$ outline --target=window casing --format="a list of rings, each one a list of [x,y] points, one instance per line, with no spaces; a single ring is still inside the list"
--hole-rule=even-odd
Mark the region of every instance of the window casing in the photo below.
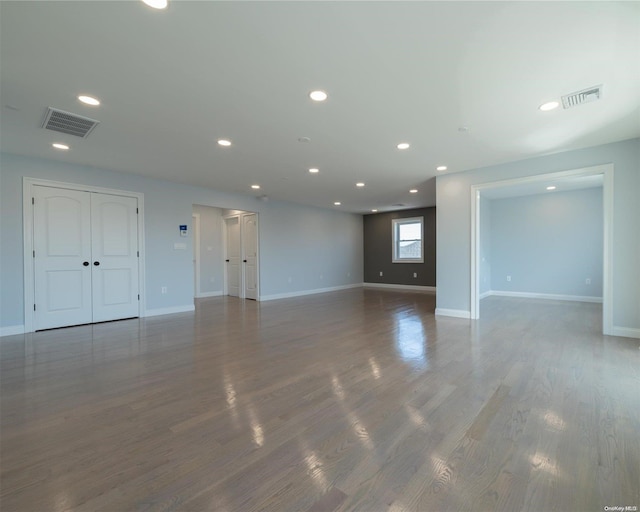
[[[393,244],[392,263],[424,263],[424,221],[423,217],[416,217],[412,218],[392,219],[392,236]]]

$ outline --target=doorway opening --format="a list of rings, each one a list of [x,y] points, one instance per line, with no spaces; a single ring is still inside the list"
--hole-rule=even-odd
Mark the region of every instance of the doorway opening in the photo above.
[[[192,210],[193,254],[194,298],[200,298],[227,295],[240,298],[259,300],[259,232],[258,213],[241,210],[233,210],[194,204]]]
[[[612,334],[612,303],[613,289],[611,268],[613,257],[612,227],[613,193],[613,164],[605,165],[502,181],[471,186],[471,284],[471,319],[480,319],[480,307],[482,264],[481,237],[483,217],[482,201],[490,197],[528,195],[532,189],[541,190],[556,183],[585,183],[599,179],[602,187],[602,243],[603,247],[602,260],[602,315],[603,321],[602,330],[604,334]]]

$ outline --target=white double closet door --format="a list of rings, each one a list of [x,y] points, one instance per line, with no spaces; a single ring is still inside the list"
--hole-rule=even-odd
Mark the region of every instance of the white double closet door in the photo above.
[[[259,278],[258,271],[258,225],[257,214],[250,213],[225,218],[226,232],[226,273],[227,295],[257,300],[259,292],[258,287]]]
[[[33,190],[34,299],[35,330],[105,321],[139,316],[138,241],[137,198],[36,185]]]

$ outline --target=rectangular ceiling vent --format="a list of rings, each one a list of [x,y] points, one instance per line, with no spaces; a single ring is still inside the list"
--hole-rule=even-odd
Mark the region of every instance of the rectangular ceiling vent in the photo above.
[[[566,109],[587,103],[599,100],[602,96],[602,85],[599,85],[563,96],[562,99],[563,108]]]
[[[86,138],[97,125],[99,121],[75,114],[50,107],[49,106],[42,126],[43,128],[76,136]]]

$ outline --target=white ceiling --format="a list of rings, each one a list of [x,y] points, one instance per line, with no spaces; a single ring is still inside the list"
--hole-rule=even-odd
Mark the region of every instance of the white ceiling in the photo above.
[[[344,211],[367,212],[372,208],[391,209],[396,202],[411,207],[435,204],[434,167],[445,164],[453,172],[640,136],[640,2],[624,2],[172,2],[165,11],[154,11],[138,1],[37,2],[0,2],[2,151],[88,165],[208,187],[331,208],[338,199]],[[101,123],[85,140],[40,128],[48,105],[97,119]],[[567,110],[538,111],[540,103],[598,84],[604,84],[604,99]],[[76,95],[85,93],[101,98],[102,106],[92,108],[77,102]],[[318,87],[329,92],[325,103],[312,103],[307,94]],[[63,153],[50,148],[53,141],[67,142],[72,150]],[[215,143],[219,137],[231,138],[233,145],[224,149]],[[407,151],[396,150],[397,142],[412,143]],[[309,175],[308,167],[320,167],[319,175]],[[263,187],[258,193],[249,187],[256,182]],[[298,137],[310,137],[310,143],[299,143]],[[367,187],[354,187],[362,179]]]

